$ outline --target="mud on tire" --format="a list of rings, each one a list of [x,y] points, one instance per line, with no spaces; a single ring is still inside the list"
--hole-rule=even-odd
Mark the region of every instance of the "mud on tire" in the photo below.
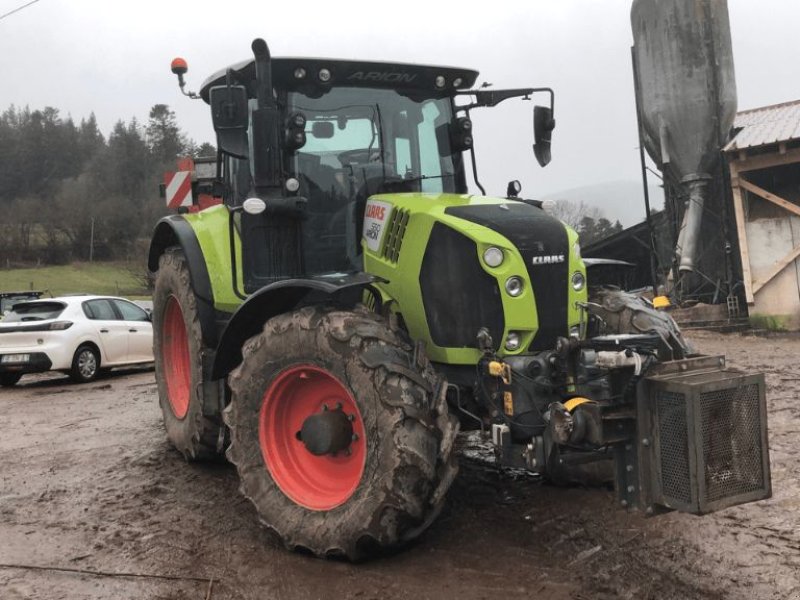
[[[361,306],[349,311],[310,306],[269,320],[261,333],[244,343],[242,364],[228,377],[233,397],[223,416],[231,431],[231,443],[226,456],[237,466],[243,494],[253,502],[263,523],[275,532],[289,549],[303,548],[318,556],[345,556],[352,560],[364,559],[373,551],[399,546],[421,534],[438,515],[457,470],[453,449],[458,427],[456,419],[448,414],[444,382],[421,352],[416,352],[402,333],[392,331],[384,319]],[[365,438],[352,444],[365,443],[363,470],[354,477],[354,491],[337,505],[324,510],[308,508],[292,500],[277,483],[262,447],[272,435],[282,435],[264,429],[262,406],[278,381],[301,369],[302,364],[339,382],[356,404]]]
[[[153,297],[153,324],[155,369],[161,410],[168,440],[189,460],[218,458],[217,446],[222,425],[219,412],[218,393],[203,383],[203,352],[202,335],[195,295],[191,287],[189,271],[184,254],[179,248],[167,248],[160,258]]]

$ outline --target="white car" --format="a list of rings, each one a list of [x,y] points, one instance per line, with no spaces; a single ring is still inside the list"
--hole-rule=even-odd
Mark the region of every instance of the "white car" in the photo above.
[[[101,369],[149,362],[153,361],[153,337],[150,316],[146,311],[130,301],[120,298],[82,295],[70,296],[17,303],[0,323],[0,386],[14,386],[23,374],[50,371],[61,371],[69,374],[74,381],[87,382],[95,379]]]

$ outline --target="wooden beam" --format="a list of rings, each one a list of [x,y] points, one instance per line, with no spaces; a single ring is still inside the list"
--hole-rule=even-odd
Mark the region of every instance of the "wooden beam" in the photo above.
[[[735,163],[738,173],[754,170],[767,168],[800,162],[800,148],[792,148],[787,150],[785,154],[772,153],[757,155],[751,155],[744,160],[737,160],[731,152],[729,155],[731,165]]]
[[[746,190],[772,203],[777,205],[794,214],[800,217],[800,206],[797,205],[748,181],[742,177],[738,177],[738,184]]]
[[[782,260],[778,261],[766,276],[753,283],[753,294],[757,293],[770,281],[796,259],[800,256],[800,246],[797,246],[787,255]]]
[[[748,246],[745,223],[745,218],[741,188],[735,184],[732,188],[735,215],[742,267],[746,301],[751,306],[754,302],[754,295],[752,287],[752,278]]]

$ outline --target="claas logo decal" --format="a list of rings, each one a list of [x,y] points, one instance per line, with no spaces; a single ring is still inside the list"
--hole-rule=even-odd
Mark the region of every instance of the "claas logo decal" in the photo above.
[[[383,221],[385,217],[385,207],[375,204],[370,204],[366,210],[366,217]]]
[[[384,225],[388,218],[392,208],[392,204],[375,200],[369,200],[365,208],[363,230],[363,235],[365,243],[368,249],[375,252],[379,250],[384,230]]]

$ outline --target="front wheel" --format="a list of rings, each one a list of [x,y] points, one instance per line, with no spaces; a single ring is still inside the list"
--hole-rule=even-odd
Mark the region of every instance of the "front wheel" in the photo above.
[[[161,410],[168,439],[188,460],[217,458],[222,426],[219,408],[218,389],[204,379],[202,357],[204,349],[196,297],[192,288],[187,260],[179,248],[169,248],[160,258],[153,296],[153,322],[155,370]]]
[[[244,344],[242,364],[228,377],[233,397],[224,415],[232,435],[227,457],[238,467],[242,491],[254,504],[263,523],[276,532],[288,548],[304,548],[319,556],[345,556],[356,561],[374,550],[398,546],[418,536],[435,519],[443,505],[445,495],[457,471],[453,449],[458,422],[448,414],[443,379],[437,375],[428,361],[377,315],[362,307],[349,311],[310,306],[269,320],[261,333]]]

